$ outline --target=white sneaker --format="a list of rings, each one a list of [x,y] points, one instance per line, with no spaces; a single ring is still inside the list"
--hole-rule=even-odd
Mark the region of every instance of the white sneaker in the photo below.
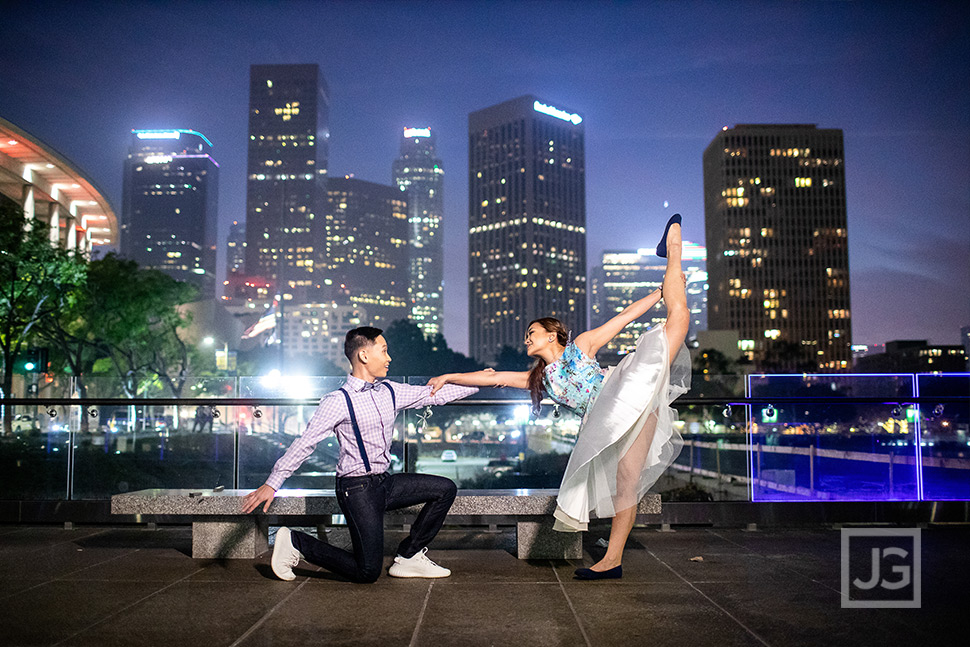
[[[304,556],[292,545],[291,532],[287,527],[282,527],[277,531],[271,563],[272,570],[281,580],[288,581],[292,581],[296,577],[292,570]]]
[[[405,558],[399,555],[394,558],[394,562],[390,567],[388,573],[391,577],[408,578],[444,578],[450,576],[451,571],[438,565],[426,557],[427,546],[410,558]]]

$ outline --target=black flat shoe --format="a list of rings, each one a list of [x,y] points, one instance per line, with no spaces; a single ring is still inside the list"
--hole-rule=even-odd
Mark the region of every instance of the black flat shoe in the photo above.
[[[673,224],[681,224],[682,219],[680,214],[674,214],[667,222],[662,238],[656,249],[656,255],[662,258],[667,258],[667,249],[666,242],[668,231]]]
[[[575,579],[585,580],[618,579],[622,577],[622,566],[618,566],[605,571],[593,571],[592,569],[586,568],[576,569],[575,574]]]

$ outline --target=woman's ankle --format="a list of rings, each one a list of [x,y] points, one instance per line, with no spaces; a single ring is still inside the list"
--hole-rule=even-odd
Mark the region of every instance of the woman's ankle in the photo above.
[[[620,558],[610,558],[604,557],[604,558],[590,567],[593,570],[598,572],[610,570],[621,565],[622,559]]]

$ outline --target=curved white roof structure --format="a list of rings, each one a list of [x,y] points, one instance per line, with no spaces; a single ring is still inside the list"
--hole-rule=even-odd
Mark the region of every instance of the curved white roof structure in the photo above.
[[[93,246],[118,244],[118,219],[107,199],[88,177],[58,152],[8,121],[0,118],[0,193],[20,205],[28,217],[38,219],[48,225],[52,244],[57,244],[67,249],[76,249],[88,255]]]

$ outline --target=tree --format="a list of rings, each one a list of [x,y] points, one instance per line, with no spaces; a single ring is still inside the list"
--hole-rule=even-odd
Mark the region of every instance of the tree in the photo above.
[[[440,333],[430,340],[424,337],[423,333],[416,324],[408,320],[398,320],[391,323],[384,332],[384,337],[388,341],[389,353],[392,358],[391,373],[410,376],[436,376],[444,373],[476,371],[482,369],[483,365],[470,358],[449,348],[445,339]]]
[[[693,363],[693,372],[697,374],[714,376],[725,375],[732,375],[736,374],[736,369],[735,362],[728,358],[721,352],[712,348],[706,348],[696,351]]]
[[[508,345],[503,345],[497,357],[496,361],[495,370],[500,371],[522,371],[529,370],[533,361],[524,351]]]
[[[101,356],[107,359],[121,380],[123,390],[128,397],[134,397],[149,384],[156,382],[168,390],[173,397],[179,397],[187,379],[190,365],[190,349],[180,333],[190,322],[190,315],[183,313],[178,307],[194,300],[196,287],[178,281],[158,271],[142,269],[134,262],[109,254],[103,259],[91,263],[89,270],[89,288],[86,296],[83,317]]]
[[[12,386],[14,365],[20,352],[39,324],[61,309],[71,307],[78,287],[85,283],[85,262],[74,253],[52,246],[45,225],[37,220],[28,219],[21,208],[8,200],[0,200],[0,351],[3,363],[2,386],[4,396],[10,396]],[[9,435],[12,431],[10,407],[4,407],[4,433]]]
[[[810,373],[818,370],[818,365],[814,356],[814,351],[808,350],[815,347],[807,347],[792,341],[781,339],[768,341],[757,362],[758,370],[765,373]]]

